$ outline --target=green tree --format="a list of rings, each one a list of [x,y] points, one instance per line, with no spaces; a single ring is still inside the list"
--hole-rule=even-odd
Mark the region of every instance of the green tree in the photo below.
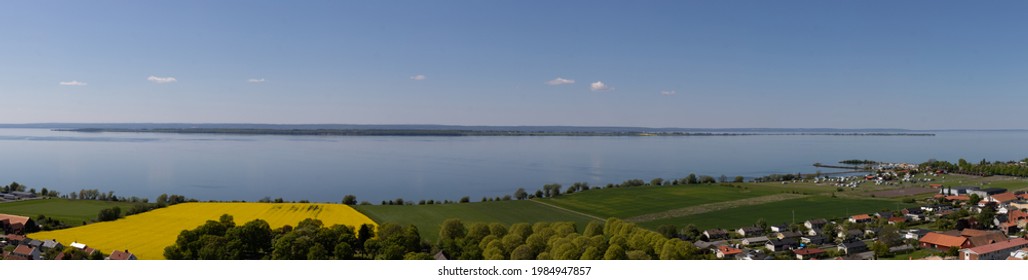
[[[355,195],[348,194],[347,196],[346,194],[342,200],[342,203],[346,205],[356,205],[357,203],[357,199]]]
[[[735,183],[743,183],[744,181],[744,177],[742,176],[736,176],[733,181]]]
[[[889,246],[883,242],[879,240],[872,243],[869,249],[874,252],[875,256],[879,258],[881,258],[886,257],[890,255],[889,250]]]
[[[511,253],[510,260],[533,260],[536,255],[533,251],[528,245],[522,244],[515,248]]]
[[[665,179],[659,178],[655,178],[650,181],[650,183],[651,185],[656,186],[660,186],[663,184],[664,180]]]
[[[628,259],[627,253],[624,248],[617,244],[611,244],[608,248],[604,254],[604,260],[624,260]]]
[[[675,237],[677,233],[678,229],[673,225],[667,224],[663,224],[665,225],[662,225],[657,228],[657,232],[664,236],[664,237],[669,238]]]
[[[699,179],[698,178],[694,173],[690,173],[684,180],[686,184],[697,184],[699,183]]]
[[[528,197],[528,193],[526,192],[524,188],[518,188],[514,193],[514,197],[518,200],[523,200],[527,198]]]

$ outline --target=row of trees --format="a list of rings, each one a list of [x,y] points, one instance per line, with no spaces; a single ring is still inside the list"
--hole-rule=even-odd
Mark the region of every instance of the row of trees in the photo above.
[[[507,227],[498,223],[465,225],[460,220],[452,219],[445,221],[441,227],[437,246],[448,258],[471,260],[479,259],[498,260],[508,259],[515,260],[617,260],[630,259],[634,260],[655,259],[693,259],[701,257],[698,250],[692,244],[676,238],[668,238],[656,233],[639,227],[634,224],[612,218],[604,222],[590,222],[580,233],[575,224],[570,222],[538,223],[533,224],[521,223]]]
[[[165,248],[164,256],[168,259],[193,259],[197,260],[236,259],[256,260],[262,259],[297,260],[361,259],[430,259],[429,246],[422,242],[417,228],[413,226],[403,227],[393,224],[383,224],[378,230],[378,238],[374,238],[376,233],[374,225],[366,224],[355,230],[352,226],[338,225],[327,227],[319,220],[307,218],[294,227],[287,225],[273,230],[265,220],[254,220],[240,226],[236,225],[232,216],[224,215],[217,221],[208,221],[203,225],[192,230],[185,230],[179,236],[175,244]]]
[[[987,175],[1000,175],[1024,177],[1028,177],[1028,165],[1021,163],[1026,161],[1016,162],[1012,161],[1006,162],[990,162],[985,159],[983,159],[976,164],[972,164],[966,160],[961,158],[956,164],[945,161],[930,160],[920,165],[921,167],[936,170],[944,170],[950,172],[960,172]]]
[[[59,197],[60,193],[56,191],[51,191],[44,187],[39,192],[34,188],[30,188],[24,185],[20,184],[16,182],[12,182],[12,183],[5,186],[0,186],[0,193],[22,192],[26,192],[44,197]]]
[[[720,183],[742,183],[745,179],[741,176],[736,176],[731,179],[725,175],[715,178],[711,176],[703,175],[690,174],[687,176],[679,179],[671,180],[666,180],[662,178],[655,178],[647,182],[640,179],[633,179],[627,180],[619,184],[608,184],[602,187],[598,186],[591,186],[585,182],[576,182],[564,189],[563,185],[555,183],[545,184],[542,188],[530,193],[524,188],[518,188],[512,195],[508,195],[492,197],[483,197],[480,201],[493,201],[522,200],[538,198],[550,198],[557,197],[562,195],[602,188],[618,188],[648,186],[661,186]],[[456,201],[446,200],[418,200],[417,205],[434,204],[467,203],[471,201],[470,197],[466,196]],[[412,201],[399,198],[392,200],[383,200],[380,205],[411,205],[416,204]],[[355,195],[345,195],[342,201],[343,204],[352,205],[358,205]],[[362,205],[371,205],[365,201],[359,203]],[[282,202],[278,200],[274,202]]]

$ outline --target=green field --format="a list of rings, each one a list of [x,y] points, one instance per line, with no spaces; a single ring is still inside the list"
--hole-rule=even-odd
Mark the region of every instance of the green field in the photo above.
[[[356,209],[379,223],[391,223],[405,225],[412,224],[418,227],[423,238],[434,241],[438,236],[440,224],[447,219],[454,218],[459,219],[466,224],[479,222],[488,223],[497,222],[505,224],[559,221],[567,221],[576,222],[581,230],[585,224],[595,219],[582,215],[569,212],[531,201],[524,200],[522,201],[505,201],[450,204],[418,205],[371,205],[355,206]]]
[[[791,223],[795,211],[795,220],[799,222],[815,218],[837,218],[864,213],[878,212],[884,209],[897,209],[901,207],[907,207],[912,205],[900,203],[894,200],[845,198],[835,198],[818,195],[757,205],[745,206],[693,215],[645,222],[640,224],[651,229],[664,224],[669,224],[681,227],[691,223],[701,229],[714,228],[736,228],[744,226],[753,225],[758,219],[763,218],[770,224],[775,224],[785,222]]]
[[[440,223],[449,218],[459,218],[467,223],[482,222],[498,222],[506,224],[525,222],[571,221],[582,225],[596,218],[616,217],[638,222],[643,227],[654,229],[664,224],[683,226],[693,224],[702,229],[715,227],[734,228],[751,225],[762,217],[769,223],[792,222],[794,212],[796,221],[818,218],[835,219],[857,214],[876,212],[886,209],[892,210],[913,205],[900,202],[905,199],[930,197],[932,192],[886,199],[873,197],[875,192],[915,188],[927,188],[928,184],[942,184],[946,186],[969,185],[1015,189],[1028,188],[1028,180],[1001,176],[981,177],[958,175],[934,176],[932,182],[896,183],[877,186],[866,182],[857,188],[837,192],[838,188],[827,183],[815,184],[810,181],[763,183],[738,183],[728,186],[717,184],[666,186],[647,186],[592,190],[532,201],[507,201],[434,205],[398,206],[356,206],[357,209],[378,223],[415,224],[427,240],[436,240]],[[838,197],[831,197],[832,192]]]
[[[70,226],[78,226],[93,219],[97,218],[98,213],[103,209],[118,206],[121,208],[123,213],[131,208],[133,204],[126,202],[118,202],[87,200],[46,199],[30,200],[0,203],[0,213],[27,216],[34,219],[41,214],[61,221]]]
[[[729,187],[717,185],[696,185],[620,188],[612,189],[592,190],[545,200],[545,202],[569,209],[601,217],[612,217],[625,218],[657,212],[712,203],[729,201],[794,191],[812,193],[834,190],[833,188],[819,187],[823,191],[819,191],[812,188],[789,188],[771,185],[739,184],[746,188]]]

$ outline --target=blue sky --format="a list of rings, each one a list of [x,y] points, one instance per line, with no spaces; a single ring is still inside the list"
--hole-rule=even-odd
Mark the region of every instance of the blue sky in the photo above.
[[[1028,128],[1024,118],[1028,95],[1028,2],[1015,1],[553,1],[7,1],[0,4],[0,123],[62,122],[205,122],[500,125],[603,125],[663,127],[1004,128]]]

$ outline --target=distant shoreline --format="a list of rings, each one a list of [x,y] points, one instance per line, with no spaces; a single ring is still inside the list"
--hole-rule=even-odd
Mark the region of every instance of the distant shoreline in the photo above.
[[[163,133],[186,134],[221,134],[244,135],[298,135],[321,136],[793,136],[797,135],[802,136],[935,136],[935,133],[903,133],[881,132],[792,132],[770,133],[730,132],[657,132],[635,131],[536,131],[514,130],[447,130],[425,129],[272,129],[250,128],[88,128],[76,128],[72,129],[53,129],[53,131],[63,131],[89,133],[116,132],[129,133]]]

